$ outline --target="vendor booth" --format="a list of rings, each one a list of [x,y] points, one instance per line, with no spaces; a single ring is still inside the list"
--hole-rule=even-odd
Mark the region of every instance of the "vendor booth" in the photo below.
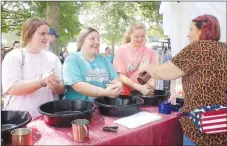
[[[187,35],[189,31],[190,24],[192,20],[193,19],[199,15],[208,14],[215,16],[218,20],[220,24],[221,32],[221,36],[220,41],[222,42],[226,42],[226,17],[227,19],[226,12],[226,2],[162,2],[159,10],[160,14],[163,14],[163,28],[164,34],[169,36],[171,44],[171,52],[172,56],[174,56],[182,50],[189,43],[188,40]],[[182,88],[181,83],[181,79],[179,79],[171,81],[171,90],[172,96],[170,97],[180,96]]]

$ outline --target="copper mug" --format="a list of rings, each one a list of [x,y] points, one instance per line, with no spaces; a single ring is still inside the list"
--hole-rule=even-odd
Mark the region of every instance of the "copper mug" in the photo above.
[[[89,137],[89,131],[88,127],[89,121],[85,119],[78,119],[76,120],[75,120],[71,122],[72,126],[73,140],[74,141],[80,143],[88,141]]]
[[[19,129],[15,129],[11,131],[12,139],[12,145],[32,145],[32,129],[28,128],[17,128]]]
[[[143,85],[147,83],[147,81],[152,77],[146,72],[145,72],[141,74],[137,79],[138,82]]]

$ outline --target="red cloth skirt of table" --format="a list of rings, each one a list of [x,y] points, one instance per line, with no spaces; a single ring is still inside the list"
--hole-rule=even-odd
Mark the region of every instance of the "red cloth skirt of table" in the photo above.
[[[183,134],[178,120],[180,115],[176,112],[172,112],[170,115],[158,114],[162,116],[162,119],[158,121],[150,123],[134,129],[130,129],[120,125],[113,123],[113,121],[119,119],[119,117],[113,117],[103,116],[96,110],[93,114],[92,118],[89,124],[89,141],[82,143],[77,143],[72,140],[72,128],[58,128],[49,126],[44,123],[43,117],[39,117],[30,122],[27,126],[28,127],[32,128],[33,132],[33,144],[36,145],[183,145]],[[120,127],[116,133],[103,131],[102,128],[105,126],[113,126],[116,125]],[[158,113],[157,107],[142,107],[140,111],[148,111],[154,113]]]

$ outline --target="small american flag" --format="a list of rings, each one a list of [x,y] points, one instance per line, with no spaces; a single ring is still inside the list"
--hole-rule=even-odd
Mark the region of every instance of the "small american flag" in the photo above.
[[[189,114],[190,119],[192,120],[196,128],[200,130],[202,133],[211,134],[226,133],[227,131],[227,106],[215,105],[211,105],[213,106],[206,106],[196,109],[190,113]]]

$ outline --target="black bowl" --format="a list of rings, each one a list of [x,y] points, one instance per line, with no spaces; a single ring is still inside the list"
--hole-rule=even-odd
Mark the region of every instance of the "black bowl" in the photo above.
[[[128,96],[124,95],[120,95],[118,98],[100,97],[96,98],[94,101],[95,103],[98,107],[100,113],[107,116],[112,116],[116,117],[129,116],[134,114],[140,111],[140,105],[142,105],[144,101],[143,100],[142,98],[138,97]]]
[[[178,112],[181,107],[182,107],[180,103],[176,103],[175,105],[173,104],[171,104],[171,110],[177,112]]]
[[[1,132],[4,144],[11,141],[11,136],[10,132],[15,129],[23,127],[29,123],[32,119],[31,115],[26,111],[11,111],[5,110],[1,111]]]
[[[160,103],[166,100],[169,100],[167,99],[171,96],[170,95],[169,91],[163,90],[154,90],[154,95],[144,95],[138,91],[135,90],[131,92],[132,97],[133,96],[136,96],[141,97],[144,101],[144,105],[149,105],[156,106]]]
[[[184,99],[182,98],[176,98],[176,103],[179,103],[181,106],[182,108],[184,104]]]
[[[38,110],[43,116],[44,114],[44,119],[45,123],[51,126],[58,127],[71,127],[71,122],[76,119],[86,119],[90,121],[92,115],[92,111],[93,111],[95,106],[94,103],[86,101],[80,100],[55,100],[57,101],[53,101],[45,103],[40,106],[39,106]]]

